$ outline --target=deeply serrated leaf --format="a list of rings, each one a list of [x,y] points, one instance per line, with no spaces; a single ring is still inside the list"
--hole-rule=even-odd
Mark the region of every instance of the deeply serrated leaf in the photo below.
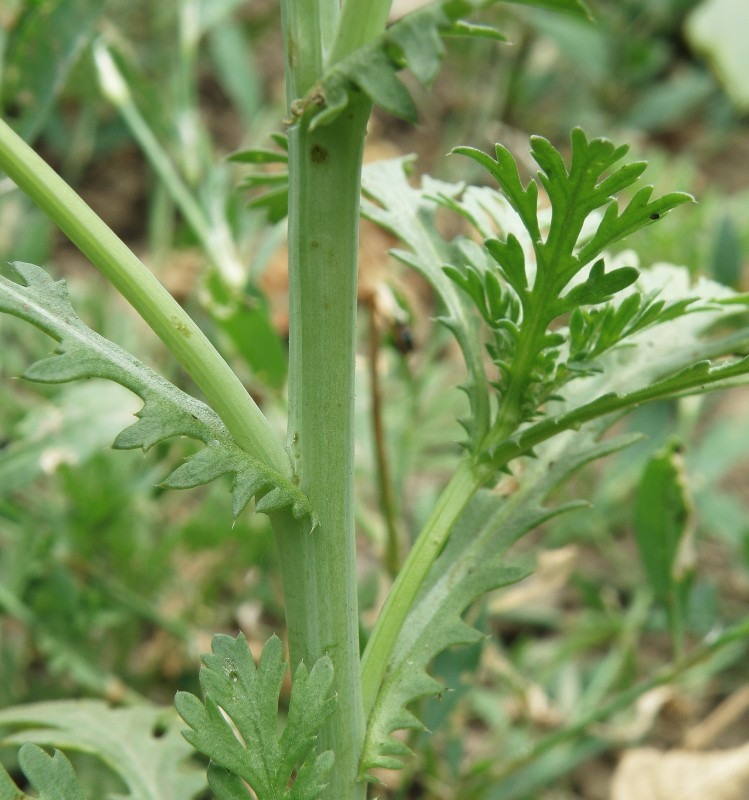
[[[397,769],[403,766],[402,756],[408,755],[408,749],[390,734],[403,729],[421,730],[424,726],[406,706],[419,698],[440,693],[445,688],[426,673],[431,660],[445,648],[480,641],[484,635],[462,621],[462,613],[473,601],[490,590],[518,581],[527,574],[525,570],[506,566],[506,552],[521,536],[555,516],[578,507],[576,503],[554,508],[543,508],[543,500],[564,480],[585,464],[640,440],[637,435],[597,442],[593,434],[559,439],[551,444],[528,470],[516,493],[506,499],[487,491],[479,493],[460,518],[444,551],[435,563],[421,592],[402,629],[369,720],[360,774],[375,768]]]
[[[308,515],[314,528],[316,518],[306,497],[290,479],[255,459],[236,445],[217,414],[206,405],[182,391],[118,346],[91,330],[79,319],[70,303],[64,281],[52,281],[43,269],[30,264],[16,262],[13,266],[21,282],[15,282],[0,275],[0,311],[25,319],[58,341],[56,352],[28,368],[24,376],[31,380],[56,383],[86,378],[101,378],[117,382],[143,399],[143,406],[137,414],[138,421],[117,434],[113,446],[120,449],[140,448],[147,450],[157,443],[176,436],[185,436],[205,443],[207,447],[178,468],[164,480],[163,485],[178,488],[194,487],[227,473],[233,473],[234,512],[237,516],[258,492],[272,493],[272,502],[266,501],[265,508],[271,510],[290,508],[297,518]]]
[[[223,635],[214,637],[212,653],[203,657],[200,681],[206,696],[205,704],[191,694],[180,692],[175,699],[178,710],[191,729],[184,732],[185,738],[197,749],[210,757],[213,765],[209,773],[211,787],[219,800],[245,800],[240,783],[246,780],[260,800],[315,800],[326,784],[333,761],[331,752],[316,753],[315,748],[318,732],[333,710],[335,700],[331,695],[333,676],[332,662],[326,657],[319,659],[310,672],[302,662],[295,672],[286,724],[280,738],[277,733],[279,692],[287,666],[282,657],[282,644],[276,636],[267,641],[257,666],[242,634],[235,638]],[[231,720],[242,740],[235,733],[227,718]]]
[[[545,190],[551,207],[549,215],[539,208],[536,180],[523,184],[513,155],[503,145],[496,145],[494,158],[473,148],[461,147],[452,151],[472,158],[491,172],[522,228],[522,239],[497,216],[493,217],[502,237],[491,232],[484,245],[496,262],[492,279],[482,275],[480,291],[466,272],[450,273],[471,298],[494,337],[487,346],[500,378],[492,383],[499,395],[498,430],[509,419],[532,420],[563,385],[600,369],[594,359],[650,325],[668,321],[664,306],[643,298],[618,310],[616,296],[637,281],[638,270],[627,266],[607,270],[602,257],[589,267],[607,246],[656,221],[668,211],[690,199],[688,195],[675,192],[651,202],[652,186],[638,190],[621,213],[612,194],[630,186],[645,171],[643,161],[618,166],[628,149],[605,139],[591,139],[579,128],[571,132],[571,154],[567,162],[547,138],[531,136],[531,154],[539,166],[538,182]],[[487,201],[466,191],[466,201],[453,200],[451,206],[461,211],[486,236]],[[572,312],[568,341],[560,331],[550,336],[547,329],[560,317]],[[497,285],[500,278],[513,289],[518,301],[513,305],[512,298]],[[686,313],[689,303],[668,307],[668,314]],[[586,307],[605,305],[597,315]],[[507,397],[511,408],[501,408]]]

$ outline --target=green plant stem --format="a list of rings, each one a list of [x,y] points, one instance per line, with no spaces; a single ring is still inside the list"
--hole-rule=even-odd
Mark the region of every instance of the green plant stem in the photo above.
[[[352,800],[364,796],[365,788],[355,782],[365,726],[361,702],[354,516],[354,376],[360,176],[363,142],[370,106],[362,99],[354,99],[346,113],[332,124],[310,132],[304,119],[289,130],[289,234],[290,312],[289,413],[288,445],[296,477],[318,514],[321,525],[310,534],[300,526],[276,525],[283,573],[292,670],[302,658],[309,666],[326,653],[334,661],[337,709],[321,733],[321,747],[333,749],[336,764],[324,797],[333,800]]]
[[[91,209],[4,121],[0,120],[0,167],[35,203],[41,207],[79,249],[108,279],[144,319],[197,384],[227,427],[239,446],[285,474],[289,473],[288,459],[273,429],[236,376],[200,329],[148,269]]]
[[[331,63],[342,59],[382,34],[385,28],[392,0],[368,0],[364,3],[359,0],[345,0],[342,10],[331,54]]]
[[[369,715],[373,707],[398,636],[412,607],[418,593],[432,565],[444,546],[460,514],[484,482],[475,469],[471,458],[465,457],[441,495],[428,520],[408,555],[400,572],[392,587],[369,640],[362,659],[362,692],[365,714]]]
[[[286,59],[286,73],[287,101],[290,111],[293,100],[302,98],[311,88],[324,72],[326,56],[331,50],[338,20],[340,15],[339,0],[282,0],[281,7]]]

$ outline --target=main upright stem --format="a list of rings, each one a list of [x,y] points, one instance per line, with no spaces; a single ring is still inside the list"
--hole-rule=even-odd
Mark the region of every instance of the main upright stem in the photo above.
[[[289,219],[290,312],[290,409],[288,445],[295,475],[319,516],[320,526],[312,532],[276,525],[282,562],[292,664],[293,668],[302,658],[308,666],[327,653],[335,667],[336,712],[322,732],[320,746],[335,751],[335,767],[325,798],[348,800],[365,797],[365,787],[356,781],[364,724],[361,695],[354,529],[354,372],[357,278],[359,180],[364,133],[369,111],[367,102],[352,105],[338,121],[311,132],[303,119],[289,131],[290,190]]]
[[[354,514],[354,381],[360,182],[363,145],[371,105],[368,99],[351,86],[347,104],[336,119],[311,131],[312,110],[300,113],[297,101],[307,95],[334,61],[383,32],[390,0],[367,0],[371,11],[362,22],[358,2],[334,0],[282,0],[288,105],[294,121],[289,131],[289,284],[290,308],[289,425],[287,445],[294,475],[319,516],[319,526],[310,533],[308,524],[280,514],[274,521],[281,559],[292,669],[302,660],[309,666],[325,654],[333,660],[337,701],[335,711],[320,733],[319,747],[333,750],[335,761],[330,781],[322,797],[326,800],[365,800],[366,784],[357,780],[365,729],[360,664]]]

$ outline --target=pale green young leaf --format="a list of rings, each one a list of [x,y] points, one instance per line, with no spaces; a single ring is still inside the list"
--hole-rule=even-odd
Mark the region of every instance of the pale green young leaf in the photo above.
[[[258,498],[257,509],[269,511],[287,507],[297,519],[308,516],[314,527],[316,518],[306,497],[290,479],[254,458],[236,445],[217,414],[208,406],[182,391],[122,349],[88,328],[77,316],[71,304],[64,281],[53,281],[45,271],[31,264],[16,263],[12,266],[19,280],[15,281],[0,275],[0,311],[19,317],[36,326],[59,342],[55,353],[30,366],[24,374],[28,380],[57,383],[87,378],[103,378],[120,384],[143,399],[143,406],[137,414],[138,421],[123,430],[116,436],[113,446],[119,449],[149,448],[162,441],[177,436],[185,436],[204,442],[208,446],[164,479],[163,485],[176,488],[194,487],[224,474],[233,474],[233,514],[239,515],[254,496]]]
[[[116,773],[125,785],[127,793],[110,800],[191,800],[205,790],[205,773],[193,759],[193,751],[179,733],[180,722],[173,710],[144,705],[125,708],[113,708],[102,701],[85,700],[47,702],[14,707],[0,711],[0,729],[4,732],[0,745],[19,745],[29,742],[37,745],[93,755]],[[49,800],[62,800],[51,794]],[[0,779],[0,792],[4,786]]]
[[[281,640],[273,636],[264,647],[257,667],[243,635],[237,637],[217,636],[213,639],[212,654],[204,656],[199,680],[207,698],[204,703],[191,694],[180,692],[176,698],[177,709],[191,729],[183,732],[187,741],[210,758],[209,780],[218,800],[235,800],[248,797],[242,786],[242,780],[251,786],[259,800],[315,800],[324,788],[333,763],[333,754],[328,751],[317,753],[315,748],[318,732],[333,710],[335,698],[331,696],[333,670],[330,658],[322,657],[309,671],[302,662],[295,671],[287,719],[283,732],[278,737],[278,699],[287,664],[283,661]]]
[[[489,405],[488,388],[478,324],[465,297],[442,271],[442,266],[454,259],[453,247],[440,236],[436,228],[435,217],[440,205],[438,198],[456,197],[462,189],[461,185],[448,184],[425,177],[420,188],[412,187],[407,178],[408,159],[395,159],[376,163],[365,167],[362,177],[362,215],[394,234],[409,250],[395,250],[392,255],[419,272],[434,288],[440,304],[440,321],[453,332],[459,344],[468,369],[468,376],[464,389],[469,399],[471,410],[470,417],[463,422],[473,446],[484,436],[489,424]]]
[[[117,433],[130,423],[140,403],[131,393],[115,383],[92,380],[79,384],[71,384],[54,397],[54,402],[33,407],[13,431],[13,442],[0,450],[0,495],[19,489],[53,470],[60,464],[80,464],[111,444]]]

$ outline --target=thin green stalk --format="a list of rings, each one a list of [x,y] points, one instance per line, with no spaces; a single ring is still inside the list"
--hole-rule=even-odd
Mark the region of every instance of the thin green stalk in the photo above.
[[[155,332],[204,393],[208,401],[224,422],[239,446],[287,475],[289,471],[288,459],[273,429],[236,376],[200,329],[148,269],[116,235],[64,181],[4,122],[0,119],[0,167],[36,204],[40,206],[91,262],[103,273]]]
[[[391,576],[395,577],[399,573],[401,562],[402,538],[397,521],[397,512],[390,470],[383,417],[379,370],[380,335],[374,301],[370,300],[367,304],[369,315],[369,362],[371,411],[377,482],[380,508],[386,527],[385,566]]]
[[[199,240],[207,256],[227,283],[236,287],[244,283],[246,272],[227,233],[225,225],[213,225],[179,173],[172,160],[155,135],[133,100],[130,90],[106,46],[99,40],[94,47],[94,56],[103,93],[122,115],[125,122],[193,233]]]
[[[355,781],[365,729],[361,700],[354,514],[354,368],[356,320],[359,182],[364,135],[371,106],[359,98],[333,124],[310,132],[304,119],[289,130],[289,259],[290,279],[289,448],[295,475],[319,516],[320,526],[311,533],[279,520],[275,526],[281,556],[292,668],[302,659],[309,665],[326,653],[334,661],[337,708],[321,734],[321,747],[334,750],[336,764],[324,797],[333,800],[354,800],[365,796],[365,787]]]
[[[441,495],[426,524],[418,537],[389,593],[385,604],[379,616],[362,658],[362,692],[365,714],[369,715],[375,703],[378,691],[399,634],[412,607],[416,597],[432,565],[444,546],[460,514],[483,483],[481,477],[477,475],[471,457],[465,457]]]
[[[198,79],[197,70],[200,40],[202,31],[200,21],[202,0],[183,0],[180,4],[178,30],[179,41],[176,80],[176,115],[178,136],[181,143],[181,158],[183,171],[191,182],[196,181],[200,174],[201,155],[200,150],[203,143],[203,132],[199,115],[197,93]]]

